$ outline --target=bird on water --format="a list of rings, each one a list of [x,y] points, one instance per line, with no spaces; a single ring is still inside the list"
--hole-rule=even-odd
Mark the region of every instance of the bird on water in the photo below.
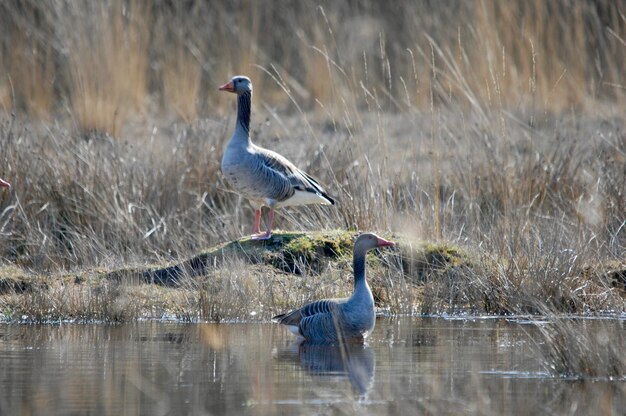
[[[373,295],[366,280],[366,255],[368,251],[378,247],[384,247],[395,246],[394,242],[386,240],[372,233],[366,233],[359,236],[354,245],[353,256],[354,290],[352,295],[348,298],[318,300],[288,313],[275,316],[272,320],[280,324],[286,325],[290,331],[306,342],[314,344],[334,343],[344,341],[362,343],[367,336],[373,331],[375,324],[375,311]]]

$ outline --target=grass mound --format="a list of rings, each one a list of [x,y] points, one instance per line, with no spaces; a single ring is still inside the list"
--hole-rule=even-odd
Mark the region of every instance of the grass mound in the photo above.
[[[319,298],[350,296],[352,289],[352,245],[358,233],[344,230],[314,232],[277,232],[267,241],[254,241],[247,237],[217,245],[177,262],[113,270],[100,268],[80,269],[43,275],[26,271],[16,266],[6,266],[0,269],[0,310],[7,320],[19,319],[39,322],[62,319],[122,321],[146,317],[173,316],[185,320],[265,319],[276,313]],[[589,313],[623,309],[626,292],[615,281],[622,269],[621,264],[586,266],[580,275],[568,273],[564,279],[543,278],[533,269],[504,263],[488,253],[477,253],[448,242],[416,242],[402,236],[386,236],[399,243],[395,248],[373,252],[368,255],[368,278],[377,306],[391,313],[425,314],[456,313],[510,315],[543,313],[536,305],[542,305],[554,313]]]
[[[179,286],[185,277],[208,275],[215,269],[235,260],[240,260],[248,264],[259,264],[271,266],[279,271],[298,275],[324,272],[332,262],[350,264],[352,257],[352,245],[358,233],[340,230],[317,232],[275,232],[270,239],[258,241],[246,237],[212,247],[188,259],[171,265],[141,269],[132,268],[118,270],[107,274],[107,278],[115,280],[136,279],[146,283],[153,283],[166,286]],[[460,248],[447,244],[423,243],[412,243],[402,238],[396,239],[400,243],[397,249],[397,265],[405,277],[414,282],[423,282],[427,274],[437,273],[442,274],[455,267],[470,267],[469,257]],[[380,262],[372,260],[370,267],[381,266]],[[389,267],[392,263],[384,263]]]
[[[327,267],[329,261],[344,257],[350,253],[355,234],[347,231],[333,231],[310,233],[275,232],[270,239],[257,241],[247,237],[218,245],[210,248],[181,262],[166,266],[160,266],[143,269],[123,269],[107,274],[107,278],[117,280],[138,278],[147,283],[152,283],[168,286],[177,286],[186,277],[205,275],[211,271],[235,260],[241,260],[248,264],[262,264],[272,266],[281,271],[297,274],[302,274],[306,268],[313,272],[319,273]]]

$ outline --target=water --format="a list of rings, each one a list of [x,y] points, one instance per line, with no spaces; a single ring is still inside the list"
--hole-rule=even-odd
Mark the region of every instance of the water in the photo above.
[[[327,414],[590,414],[618,414],[626,408],[626,382],[603,379],[584,382],[550,376],[542,365],[534,341],[538,335],[535,327],[527,323],[502,319],[453,320],[427,318],[403,318],[399,319],[380,319],[367,345],[346,348],[320,347],[298,347],[286,329],[274,324],[190,324],[153,322],[119,325],[0,325],[0,414],[5,415],[114,415]],[[623,321],[611,323],[619,332],[624,330]]]

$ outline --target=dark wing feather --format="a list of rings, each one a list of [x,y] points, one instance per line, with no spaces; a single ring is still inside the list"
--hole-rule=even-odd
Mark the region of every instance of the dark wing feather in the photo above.
[[[312,316],[318,314],[330,313],[334,309],[338,303],[336,299],[323,299],[308,304],[300,308],[303,317],[307,317]]]
[[[257,146],[255,149],[256,153],[261,157],[261,162],[266,166],[278,172],[286,177],[290,178],[297,174],[298,170],[296,166],[291,163],[288,159],[277,153],[267,149],[262,148]]]
[[[333,198],[329,196],[319,183],[312,177],[305,172],[299,170],[300,174],[306,179],[310,186],[310,188],[305,189],[310,192],[314,191],[320,194],[325,198],[334,206],[335,202]]]
[[[303,318],[299,326],[300,332],[304,338],[314,343],[321,342],[335,341],[337,338],[337,331],[335,327],[335,320],[332,313],[321,313]]]
[[[256,152],[262,156],[261,159],[262,163],[267,167],[279,173],[288,179],[293,189],[320,194],[334,204],[334,200],[330,197],[316,180],[305,172],[298,168],[286,158],[279,154],[270,150],[259,147],[256,147]]]
[[[301,321],[305,318],[313,316],[317,314],[329,314],[337,304],[337,301],[332,299],[325,299],[310,303],[300,308],[289,313],[275,316],[272,320],[281,324],[288,325],[299,326]]]

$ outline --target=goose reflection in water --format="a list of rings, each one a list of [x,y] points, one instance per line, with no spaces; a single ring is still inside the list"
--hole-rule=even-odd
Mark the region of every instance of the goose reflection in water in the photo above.
[[[311,375],[324,377],[329,376],[344,377],[348,379],[355,393],[361,397],[365,397],[373,385],[375,370],[375,353],[370,347],[364,344],[352,343],[328,344],[310,344],[305,342],[301,343],[295,342],[286,349],[278,353],[277,358],[284,360],[292,360],[296,362]]]

